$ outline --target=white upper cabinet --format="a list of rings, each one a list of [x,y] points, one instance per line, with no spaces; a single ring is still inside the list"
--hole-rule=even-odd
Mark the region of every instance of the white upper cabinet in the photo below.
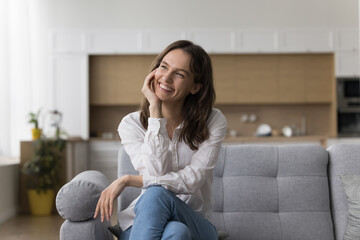
[[[280,34],[279,44],[280,52],[329,52],[333,51],[333,32],[330,30],[317,29],[313,29],[309,30],[310,29],[303,30],[298,29],[294,30],[282,30]]]
[[[358,51],[359,49],[359,31],[357,30],[349,29],[345,29],[343,30],[337,30],[334,38],[335,42],[335,50],[338,51]]]
[[[142,49],[144,53],[151,53],[156,54],[160,53],[163,49],[171,43],[178,40],[187,39],[187,35],[185,31],[181,30],[167,29],[147,29],[147,30],[143,32],[142,37]]]
[[[87,51],[92,54],[122,54],[141,53],[141,40],[142,34],[140,31],[132,30],[98,30],[94,31],[89,31],[87,35]]]
[[[213,30],[193,30],[189,31],[189,40],[193,41],[195,44],[199,44],[201,46],[209,53],[233,53],[236,51],[235,46],[235,31],[233,30],[215,30],[211,29]]]
[[[336,76],[341,77],[356,77],[360,75],[359,47],[359,30],[355,29],[340,29],[335,31],[335,35],[334,40],[335,46]]]
[[[71,53],[75,52],[77,53],[86,51],[86,34],[84,31],[70,30],[59,30],[51,33],[50,38],[50,47],[53,53],[54,52]]]
[[[274,53],[279,51],[278,38],[278,32],[275,30],[243,30],[237,32],[236,37],[236,49],[238,52],[251,53],[265,53],[267,52]]]
[[[109,30],[84,30],[54,31],[51,35],[51,46],[52,52],[70,53],[109,54],[155,54],[160,52],[170,43],[180,39],[188,39],[202,46],[208,53],[259,53],[263,52],[276,53],[285,53],[349,51],[359,50],[358,37],[357,31],[351,30],[306,29],[292,29],[288,30],[266,29],[194,29],[187,30],[183,29],[151,29],[141,30],[111,29]]]
[[[359,52],[357,51],[338,51],[340,52],[336,52],[336,59],[335,57],[336,65],[336,76],[341,77],[356,77],[360,75],[360,70]]]
[[[51,63],[51,93],[54,108],[61,112],[63,117],[61,125],[70,136],[80,136],[86,140],[88,137],[88,127],[89,122],[88,105],[89,101],[88,96],[88,57],[84,54],[56,54],[52,56]]]

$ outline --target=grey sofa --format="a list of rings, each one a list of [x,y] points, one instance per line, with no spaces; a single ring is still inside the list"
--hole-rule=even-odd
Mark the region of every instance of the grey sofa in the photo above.
[[[223,145],[220,153],[218,162],[214,170],[213,189],[213,208],[209,218],[219,231],[229,233],[228,239],[251,240],[291,240],[338,240],[343,239],[348,213],[348,204],[339,175],[346,174],[360,174],[360,144],[342,144],[333,146],[326,150],[320,146],[314,145],[285,145],[281,146],[259,145]],[[87,171],[78,175],[71,181],[62,187],[57,196],[56,201],[58,212],[65,220],[60,230],[60,239],[113,239],[107,230],[108,223],[100,223],[98,219],[92,219],[97,200],[101,192],[108,184],[107,180],[100,172],[92,171]],[[131,174],[136,174],[126,153],[121,147],[119,154],[118,175]],[[118,203],[119,211],[124,208],[139,195],[140,190],[135,188],[127,188],[119,198]]]

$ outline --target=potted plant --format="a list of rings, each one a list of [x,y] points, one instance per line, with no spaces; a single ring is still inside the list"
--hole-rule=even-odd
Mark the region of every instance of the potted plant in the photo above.
[[[30,112],[29,115],[29,123],[34,124],[34,128],[32,130],[32,136],[33,140],[36,140],[40,138],[42,134],[42,129],[39,128],[39,117],[41,110],[40,110],[36,113]]]
[[[60,138],[52,139],[48,139],[43,136],[34,142],[35,152],[34,156],[23,165],[22,171],[26,176],[26,181],[31,213],[34,215],[47,215],[51,214],[54,201],[55,190],[58,186],[58,172],[62,159],[66,141]]]

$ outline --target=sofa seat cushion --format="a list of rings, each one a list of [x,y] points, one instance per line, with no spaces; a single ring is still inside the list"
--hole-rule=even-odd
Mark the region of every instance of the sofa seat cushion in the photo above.
[[[214,170],[213,190],[213,212],[209,219],[218,229],[229,233],[229,239],[265,239],[269,240],[288,239],[305,239],[329,240],[334,239],[333,232],[333,225],[331,216],[327,170],[328,162],[328,154],[321,146],[309,145],[264,146],[254,145],[246,145],[238,146],[224,145],[221,150],[218,163]]]
[[[109,184],[108,180],[101,172],[95,171],[86,171],[79,174],[61,188],[58,193],[56,199],[56,206],[59,214],[65,219],[72,221],[85,221],[89,219],[93,218],[94,212],[99,198],[101,193]]]

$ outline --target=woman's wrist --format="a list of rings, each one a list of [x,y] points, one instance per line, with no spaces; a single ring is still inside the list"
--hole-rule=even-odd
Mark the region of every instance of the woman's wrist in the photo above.
[[[161,104],[152,104],[149,107],[149,111],[151,119],[152,118],[162,118],[161,109]]]
[[[137,187],[139,188],[143,187],[143,183],[142,176],[140,175],[125,175],[124,174],[123,179],[125,186]]]

